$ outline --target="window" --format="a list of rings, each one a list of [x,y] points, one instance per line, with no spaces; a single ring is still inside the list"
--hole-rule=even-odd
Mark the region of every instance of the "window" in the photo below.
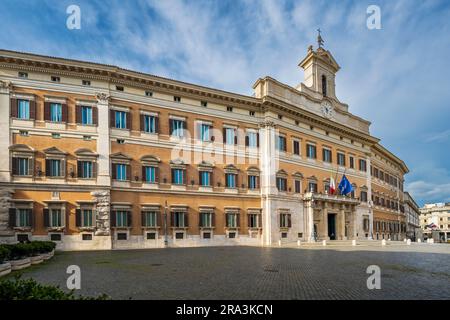
[[[50,166],[47,169],[47,175],[51,177],[59,177],[63,176],[62,171],[62,161],[58,159],[49,159],[51,160],[47,160],[46,163],[46,164]]]
[[[278,115],[278,119],[281,120],[283,119],[283,116],[282,115]]]
[[[279,220],[280,226],[279,224],[280,228],[290,228],[291,226],[291,215],[287,213],[282,213],[279,215],[280,221]]]
[[[89,179],[94,177],[93,168],[94,164],[93,161],[89,161],[83,160],[77,162],[78,171],[78,178],[80,178]]]
[[[29,136],[29,132],[24,130],[20,130],[19,132],[20,136]]]
[[[174,96],[174,102],[181,102],[181,97],[177,96]]]
[[[128,211],[116,211],[116,227],[128,227],[129,225],[128,219],[129,213]]]
[[[308,185],[308,191],[313,193],[317,193],[318,187],[317,188],[317,183],[315,182],[309,182]]]
[[[293,153],[294,155],[298,155],[299,157],[300,153],[300,141],[296,140],[294,140],[293,143]]]
[[[54,82],[58,82],[59,84],[60,80],[60,77],[56,76],[51,76],[51,81]]]
[[[249,115],[253,117],[255,116],[255,111],[249,111]]]
[[[23,79],[27,79],[28,77],[28,73],[24,72],[18,72],[18,77]]]
[[[201,101],[201,106],[203,107],[207,107],[208,103],[205,101]]]
[[[92,136],[84,135],[83,138],[83,140],[87,141],[91,141],[92,140]]]
[[[286,150],[286,137],[282,136],[278,136],[276,140],[276,148],[277,150],[285,152]]]
[[[117,233],[117,240],[127,240],[127,233],[121,232],[122,233]]]
[[[91,86],[91,81],[87,80],[82,80],[82,85],[85,86]]]
[[[233,112],[233,107],[229,106],[227,108],[228,113],[229,112]]]
[[[55,122],[62,122],[62,105],[59,103],[51,103],[50,106],[50,121]]]
[[[31,227],[31,220],[32,210],[30,209],[17,209],[16,226],[19,227]]]
[[[361,191],[360,196],[361,199],[359,199],[363,202],[367,202],[368,199],[366,198],[368,198],[367,193],[366,191]]]
[[[86,125],[92,125],[93,123],[93,108],[89,106],[81,106],[81,124]]]
[[[123,139],[118,139],[116,140],[117,144],[125,144],[125,140]]]
[[[85,241],[89,241],[93,239],[91,238],[93,238],[91,233],[85,233],[87,234],[82,234],[82,240]]]
[[[235,145],[237,144],[237,140],[236,129],[234,128],[224,128],[224,143],[228,145]]]
[[[144,176],[143,178],[145,182],[150,183],[156,183],[156,174],[157,168],[152,166],[145,166],[144,169]]]
[[[259,147],[259,135],[257,132],[249,131],[248,133],[247,131],[247,135],[246,142],[248,147],[256,148]]]
[[[204,232],[203,235],[203,239],[210,239],[211,237],[211,232]]]
[[[208,124],[201,123],[199,126],[199,131],[200,137],[199,137],[201,141],[206,141],[204,142],[211,141],[211,137],[210,133],[212,128],[212,126]]]
[[[354,158],[355,157],[351,156],[349,158],[349,164],[350,168],[354,169]]]
[[[367,170],[366,164],[366,160],[360,159],[359,162],[359,167],[360,171],[366,172]]]
[[[205,187],[211,186],[211,172],[207,171],[200,171],[199,176],[200,180],[199,182],[200,186],[204,186]]]
[[[143,128],[144,132],[149,133],[155,133],[157,132],[156,127],[157,123],[157,119],[155,116],[149,115],[143,115],[144,128],[143,126]]]
[[[236,228],[240,225],[239,224],[238,220],[239,214],[235,213],[227,213],[226,216],[226,227],[229,228]]]
[[[120,129],[127,129],[127,112],[121,111],[115,111],[115,128]]]
[[[151,91],[145,91],[145,96],[149,97],[153,97],[153,92]]]
[[[186,170],[180,169],[172,169],[172,184],[178,185],[182,185],[185,184],[184,179],[184,171]]]
[[[185,122],[186,121],[175,119],[170,119],[170,131],[172,136],[181,138],[184,137],[184,131],[186,127]]]
[[[248,178],[248,188],[251,190],[259,189],[259,177],[254,175],[249,175]]]
[[[50,240],[53,241],[61,241],[62,237],[61,234],[50,234]]]
[[[338,152],[337,155],[337,164],[341,166],[345,166],[345,154],[343,153]]]
[[[331,150],[327,149],[323,149],[323,161],[329,163],[333,162],[332,161],[332,154]]]
[[[226,173],[225,175],[226,181],[226,187],[229,188],[236,188],[237,186],[237,174],[230,173]]]
[[[323,96],[327,96],[327,80],[325,75],[322,75],[322,90]]]
[[[155,240],[156,238],[156,233],[154,232],[148,232],[147,235],[147,240]]]
[[[257,214],[249,214],[248,217],[248,227],[251,228],[259,228],[259,215]]]
[[[278,191],[282,191],[283,192],[287,191],[287,179],[282,177],[277,177],[276,179],[276,183]]]
[[[125,164],[115,164],[116,170],[116,180],[120,180],[123,181],[128,180],[127,177],[127,165]]]
[[[82,209],[81,212],[82,221],[81,226],[84,227],[92,227],[93,225],[93,210],[91,209]]]
[[[311,159],[316,159],[317,155],[316,154],[316,146],[311,144],[307,144],[307,157]]]
[[[187,224],[185,212],[179,212],[175,211],[177,212],[173,212],[172,217],[172,226],[178,228],[182,228],[187,227]]]
[[[12,160],[12,174],[15,175],[20,176],[24,176],[31,175],[30,169],[29,167],[31,163],[31,159],[27,158],[17,157],[13,157]]]
[[[55,139],[60,139],[61,137],[62,136],[58,133],[52,133],[52,138]]]
[[[30,119],[30,101],[26,100],[18,100],[18,109],[17,118],[22,119],[26,119],[24,120]]]
[[[116,86],[116,90],[118,91],[122,91],[123,92],[124,91],[124,87],[122,86]]]
[[[301,181],[299,180],[295,180],[294,183],[294,192],[297,193],[301,193]]]
[[[60,209],[50,209],[49,212],[49,227],[61,227],[63,226],[62,221],[62,210]]]
[[[157,212],[155,211],[144,211],[143,214],[143,226],[146,227],[157,227]]]
[[[204,228],[209,228],[213,227],[213,213],[211,212],[202,212],[200,216],[200,226]]]

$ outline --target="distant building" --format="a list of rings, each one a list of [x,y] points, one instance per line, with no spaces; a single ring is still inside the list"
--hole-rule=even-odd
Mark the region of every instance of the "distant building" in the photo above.
[[[422,239],[422,231],[420,223],[420,211],[419,207],[415,201],[409,193],[405,191],[404,196],[404,207],[406,218],[406,237],[413,241],[417,241],[418,239]]]
[[[439,232],[439,240],[446,242],[450,240],[450,203],[437,203],[433,204],[427,204],[422,208],[420,210],[420,225],[423,231],[424,237],[426,239],[432,237],[432,231],[435,231]]]

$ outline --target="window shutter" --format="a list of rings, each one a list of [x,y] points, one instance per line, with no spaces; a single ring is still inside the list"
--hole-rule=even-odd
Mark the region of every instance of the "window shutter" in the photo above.
[[[226,227],[229,227],[229,213],[226,213],[225,216],[226,221],[225,222]]]
[[[155,133],[159,133],[159,117],[155,117]]]
[[[169,119],[169,135],[172,135],[173,133],[173,120],[171,119]]]
[[[226,143],[226,128],[223,128],[223,143]]]
[[[175,216],[175,214],[173,211],[171,214],[171,219],[170,223],[171,227],[174,227],[175,225],[175,218],[174,220]]]
[[[128,227],[131,227],[132,223],[132,215],[131,211],[128,211],[127,214],[127,219]]]
[[[157,211],[156,214],[156,222],[158,227],[161,226],[161,212]]]
[[[110,128],[115,128],[115,112],[114,110],[110,110]]]
[[[96,107],[92,107],[92,117],[93,123],[94,125],[98,125],[98,108]]]
[[[51,160],[47,159],[45,161],[45,174],[46,176],[50,176],[50,161]]]
[[[29,158],[28,163],[28,173],[29,175],[34,176],[34,158]]]
[[[36,225],[36,216],[33,210],[34,209],[30,209],[29,211],[29,215],[30,221],[29,219],[32,228],[34,228]]]
[[[199,140],[203,140],[200,138],[202,138],[201,133],[201,125],[202,127],[201,123],[197,123],[196,128],[196,133],[197,137],[195,137]]]
[[[234,130],[234,144],[237,145],[238,143],[238,139],[237,130]]]
[[[131,165],[126,165],[126,179],[130,181],[131,181]]]
[[[187,211],[185,214],[184,212],[184,227],[188,227],[189,225],[189,215]]]
[[[9,227],[12,228],[16,227],[16,209],[14,208],[9,208]]]
[[[76,122],[77,124],[81,124],[82,122],[82,107],[78,105],[75,106],[76,110]]]
[[[214,227],[215,227],[215,215],[214,211],[211,215],[211,226]]]
[[[241,225],[240,220],[241,216],[242,215],[238,214],[236,216],[237,227],[240,227],[240,223]]]
[[[282,214],[279,214],[279,226],[280,228],[283,227],[282,218]]]
[[[93,178],[96,178],[97,176],[97,162],[93,162],[92,164],[92,168],[93,172],[92,171],[93,175]]]
[[[292,227],[291,216],[289,213],[288,218],[288,227],[291,228]]]
[[[260,144],[260,140],[259,142],[260,139],[259,138],[260,136],[258,132],[257,134],[257,146],[259,149]]]
[[[199,176],[198,185],[201,186],[203,185],[202,180],[202,171],[199,171]]]
[[[146,172],[144,171],[146,171],[146,167],[144,166],[142,166],[142,180],[143,182],[147,182],[146,176]]]
[[[66,161],[65,159],[61,159],[60,163],[61,169],[61,176],[64,177],[66,176]]]
[[[186,185],[188,184],[187,179],[187,173],[186,171],[188,170],[184,169],[183,172],[183,184]]]
[[[81,221],[82,219],[81,213],[81,209],[76,209],[76,227],[81,227],[82,225]]]
[[[132,115],[131,111],[129,112],[127,112],[126,117],[126,125],[128,130],[131,130],[132,120]]]
[[[145,116],[146,115],[142,114],[140,116],[140,131],[145,131],[145,126],[144,122],[145,120]]]
[[[116,211],[111,211],[111,219],[110,217],[111,223],[110,221],[111,227],[116,227]]]
[[[50,121],[50,102],[44,102],[44,121]]]
[[[141,213],[141,226],[145,227],[147,225],[146,220],[146,214],[143,210]]]
[[[256,185],[259,190],[260,188],[260,178],[258,175],[256,178]]]
[[[36,118],[36,102],[35,100],[31,100],[30,103],[30,119],[35,120]]]
[[[13,175],[17,175],[18,173],[18,161],[19,159],[15,157],[13,157],[12,160],[12,173]]]
[[[203,220],[202,222],[203,219],[202,218],[204,214],[205,213],[200,213],[199,216],[199,227],[203,227],[203,222],[202,224]]]
[[[155,167],[155,183],[158,183],[159,181],[159,168],[157,167]]]
[[[248,217],[247,222],[248,223],[247,226],[249,229],[251,226],[251,215],[247,215],[247,219]]]
[[[17,99],[13,98],[11,98],[10,101],[10,114],[12,118],[17,118],[18,116],[18,103]]]
[[[43,210],[44,226],[44,227],[48,227],[50,226],[49,219],[49,210],[48,208],[44,208]]]
[[[113,163],[111,166],[111,171],[112,169],[111,176],[112,174],[112,179],[116,179],[117,177],[117,169],[116,167],[117,165]]]
[[[249,137],[247,134],[245,137],[245,146],[249,146]]]
[[[82,163],[81,161],[77,161],[77,177],[80,178],[82,177]]]
[[[62,122],[68,122],[68,108],[67,104],[62,104]]]

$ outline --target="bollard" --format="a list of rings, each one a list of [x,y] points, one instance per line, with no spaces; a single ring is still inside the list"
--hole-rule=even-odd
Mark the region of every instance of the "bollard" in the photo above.
[[[407,242],[407,239],[406,238],[402,241]]]
[[[407,245],[411,245],[411,241],[409,238],[406,242]]]
[[[301,240],[298,240],[297,242],[297,246],[300,246],[301,244]]]
[[[423,241],[419,238],[417,242],[420,243]]]
[[[352,240],[352,246],[356,246],[356,240]]]
[[[386,241],[384,238],[381,242],[382,246],[385,246],[386,245]]]
[[[323,240],[322,243],[323,246],[326,246],[326,240]]]
[[[278,243],[279,246],[281,246],[281,240],[279,240]]]
[[[430,238],[429,241],[430,244],[434,244],[434,239],[432,238]]]

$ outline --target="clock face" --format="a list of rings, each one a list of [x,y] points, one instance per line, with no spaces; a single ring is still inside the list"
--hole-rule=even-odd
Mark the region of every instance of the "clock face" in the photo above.
[[[334,111],[333,107],[330,102],[326,101],[325,100],[322,104],[322,111],[325,117],[330,118],[333,116]]]

